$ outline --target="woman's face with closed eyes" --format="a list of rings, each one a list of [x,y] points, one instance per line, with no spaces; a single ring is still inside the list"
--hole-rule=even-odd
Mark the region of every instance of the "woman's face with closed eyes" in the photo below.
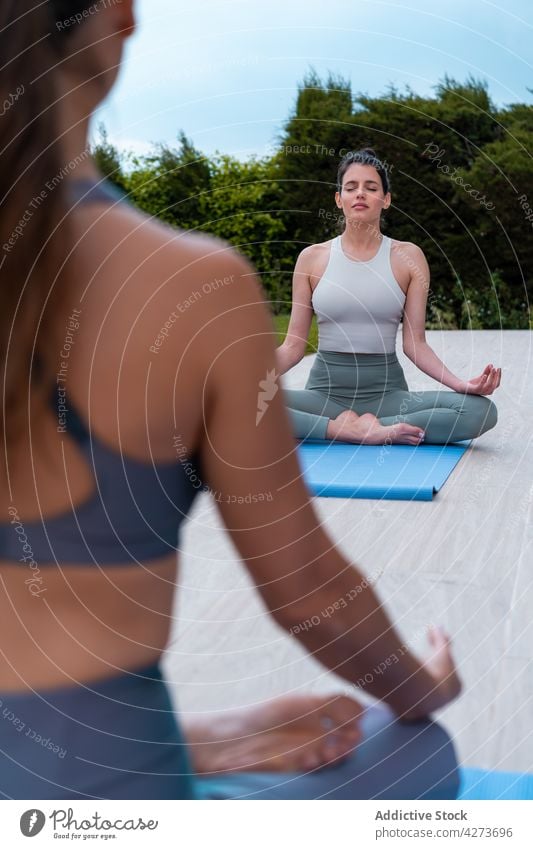
[[[335,197],[336,203],[346,219],[368,221],[379,219],[382,210],[389,207],[391,200],[390,193],[384,193],[380,176],[374,166],[360,163],[352,163],[346,170],[343,176],[341,192],[336,192]]]

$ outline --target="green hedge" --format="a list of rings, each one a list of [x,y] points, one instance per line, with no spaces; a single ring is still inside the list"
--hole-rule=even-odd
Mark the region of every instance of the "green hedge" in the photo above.
[[[292,277],[296,257],[305,246],[324,240],[340,232],[334,196],[338,162],[344,151],[371,144],[388,167],[392,185],[392,204],[382,222],[385,234],[421,245],[428,259],[432,275],[427,327],[530,328],[533,275],[533,106],[521,103],[496,108],[485,83],[469,77],[463,84],[447,77],[435,87],[434,97],[421,97],[409,89],[402,93],[392,87],[380,97],[353,95],[348,81],[330,75],[324,82],[311,70],[299,86],[295,107],[287,119],[270,155],[241,161],[221,152],[206,158],[180,130],[177,148],[159,144],[149,156],[137,157],[118,152],[109,142],[104,131],[93,152],[102,171],[126,191],[140,208],[178,227],[211,232],[230,242],[252,260],[258,270],[274,314],[290,313]]]

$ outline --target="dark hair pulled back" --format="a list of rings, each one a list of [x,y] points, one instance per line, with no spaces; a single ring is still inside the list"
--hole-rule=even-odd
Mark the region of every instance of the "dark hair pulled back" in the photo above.
[[[366,147],[361,149],[353,151],[348,151],[343,157],[338,167],[337,182],[337,190],[341,193],[343,178],[350,165],[357,163],[365,165],[369,165],[375,168],[380,178],[384,194],[387,194],[390,190],[390,180],[386,165],[377,156],[373,148]]]

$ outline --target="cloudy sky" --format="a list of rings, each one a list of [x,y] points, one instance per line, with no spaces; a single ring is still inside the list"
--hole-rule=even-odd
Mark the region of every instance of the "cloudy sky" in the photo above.
[[[531,0],[500,0],[443,0],[439,5],[423,0],[249,0],[198,0],[189,4],[174,0],[137,0],[138,30],[128,46],[124,68],[113,94],[97,113],[95,124],[103,120],[113,141],[121,148],[143,153],[155,142],[173,143],[182,128],[200,150],[208,154],[218,150],[243,158],[252,153],[263,155],[271,152],[277,135],[295,103],[298,83],[312,66],[324,79],[329,70],[350,80],[353,90],[380,96],[391,82],[430,96],[434,84],[446,74],[462,81],[470,74],[487,81],[493,99],[500,105],[519,101],[533,103],[533,66],[533,17]]]

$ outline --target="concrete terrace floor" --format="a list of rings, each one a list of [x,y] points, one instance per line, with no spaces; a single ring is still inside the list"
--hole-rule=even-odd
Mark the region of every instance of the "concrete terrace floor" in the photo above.
[[[532,450],[533,400],[533,334],[528,331],[432,331],[427,334],[429,343],[452,371],[464,378],[475,376],[490,362],[502,367],[502,384],[493,397],[500,413],[497,427],[476,441],[433,502],[410,502],[315,498],[316,512],[344,554],[370,575],[382,572],[375,586],[406,642],[420,652],[424,650],[424,630],[430,622],[444,625],[452,636],[455,655],[465,687],[461,699],[437,715],[454,738],[460,760],[467,766],[514,771],[533,771],[533,461]],[[252,704],[288,692],[346,692],[364,700],[364,696],[313,660],[267,616],[208,494],[200,495],[183,529],[181,566],[173,632],[163,663],[179,711],[200,712]],[[411,390],[434,389],[439,386],[399,354]],[[310,355],[283,377],[283,386],[302,389],[314,357]]]

